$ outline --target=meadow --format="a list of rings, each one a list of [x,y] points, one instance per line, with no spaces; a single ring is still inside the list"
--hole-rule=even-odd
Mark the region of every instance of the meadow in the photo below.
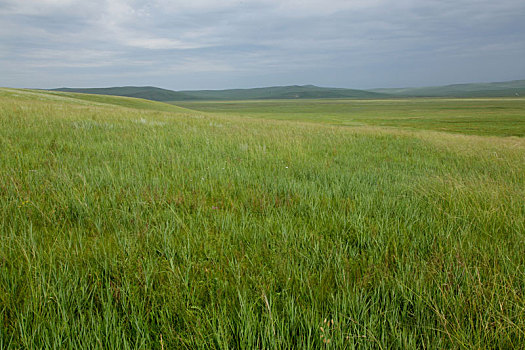
[[[397,128],[430,130],[477,135],[514,136],[525,137],[525,98],[479,98],[471,99],[419,98],[405,99],[399,98],[379,100],[375,99],[363,100],[340,99],[308,100],[270,100],[248,101],[219,101],[173,102],[177,105],[205,112],[221,113],[225,115],[237,115],[245,117],[281,120],[304,121],[343,126],[361,126],[365,125],[388,126]]]
[[[0,348],[209,349],[318,349],[525,348],[525,152],[523,99],[491,100],[316,101],[183,103],[180,107],[137,99],[0,88]]]

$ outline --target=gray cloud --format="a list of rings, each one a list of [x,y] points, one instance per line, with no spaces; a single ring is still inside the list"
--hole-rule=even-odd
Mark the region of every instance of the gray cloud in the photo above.
[[[313,84],[348,87],[409,86],[441,84],[459,82],[525,79],[525,21],[521,20],[525,12],[525,2],[514,0],[487,1],[483,0],[430,1],[400,0],[395,2],[383,0],[354,1],[340,0],[262,0],[258,1],[224,0],[198,0],[188,1],[156,0],[147,2],[131,0],[0,0],[0,86],[31,87],[137,85],[153,85],[175,89],[243,87],[285,84]]]

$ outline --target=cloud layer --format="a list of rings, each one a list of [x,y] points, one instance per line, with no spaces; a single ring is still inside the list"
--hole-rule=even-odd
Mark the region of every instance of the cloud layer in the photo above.
[[[146,2],[133,0],[0,0],[0,86],[48,88],[62,86],[154,85],[174,89],[219,88],[293,84],[312,84],[358,88],[398,86],[418,86],[461,82],[525,79],[525,2],[516,0],[489,1],[485,0],[399,0],[395,2],[384,0],[283,0],[219,0],[155,0]]]

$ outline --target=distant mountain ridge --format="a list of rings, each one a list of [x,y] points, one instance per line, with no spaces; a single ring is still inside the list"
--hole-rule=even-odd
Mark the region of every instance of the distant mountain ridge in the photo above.
[[[410,88],[387,88],[371,89],[366,91],[382,93],[394,96],[407,97],[502,97],[525,96],[525,80],[512,80],[514,81],[483,83],[474,83],[456,84],[441,86]]]
[[[210,90],[196,90],[176,91],[149,86],[140,87],[132,86],[101,88],[64,88],[52,89],[52,91],[59,91],[94,94],[132,97],[164,102],[212,100],[252,100],[275,99],[313,99],[336,98],[373,99],[390,98],[413,97],[504,97],[525,96],[525,80],[513,80],[515,81],[488,83],[458,84],[443,86],[411,88],[385,88],[364,90],[341,88],[330,88],[307,85],[280,86],[244,89]]]
[[[388,95],[381,93],[362,90],[339,88],[327,88],[310,85],[299,86],[296,85],[292,86],[284,86],[242,89],[212,90],[175,91],[148,86],[144,87],[136,87],[130,86],[122,87],[100,88],[65,88],[53,89],[53,91],[58,91],[84,93],[122,96],[133,97],[165,102],[200,100],[229,100],[272,99],[343,98],[381,98],[388,97]]]
[[[188,100],[184,93],[150,86],[139,87],[131,86],[125,86],[123,87],[95,88],[62,88],[52,89],[52,91],[56,91],[104,95],[109,95],[131,97],[164,102],[169,101]]]

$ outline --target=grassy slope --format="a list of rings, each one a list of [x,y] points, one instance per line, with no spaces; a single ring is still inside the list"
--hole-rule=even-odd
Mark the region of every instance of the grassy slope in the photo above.
[[[391,100],[320,100],[298,101],[240,101],[218,102],[178,102],[177,105],[201,111],[221,113],[225,115],[237,115],[258,118],[316,122],[350,126],[363,125],[385,126],[454,132],[481,135],[516,136],[525,136],[525,98],[513,98],[511,99],[417,99]]]
[[[478,137],[427,131],[408,131],[367,127],[344,128],[327,125],[130,109],[45,95],[30,101],[21,92],[4,90],[0,94],[0,308],[0,347],[20,348],[298,348],[460,348],[522,348],[525,343],[525,243],[525,143],[523,138]]]
[[[147,99],[149,100],[160,101],[188,100],[188,96],[183,93],[170,90],[147,86],[143,87],[138,87],[128,86],[126,87],[96,88],[62,88],[54,90],[55,91],[79,93],[92,94],[105,95],[122,96]]]
[[[6,89],[0,88],[0,96],[14,96],[25,101],[55,101],[70,104],[98,105],[101,106],[106,105],[117,106],[141,110],[153,110],[165,112],[170,112],[193,113],[181,107],[170,104],[137,98],[111,96],[92,94],[77,93],[71,92],[60,92],[40,90],[14,89]]]

